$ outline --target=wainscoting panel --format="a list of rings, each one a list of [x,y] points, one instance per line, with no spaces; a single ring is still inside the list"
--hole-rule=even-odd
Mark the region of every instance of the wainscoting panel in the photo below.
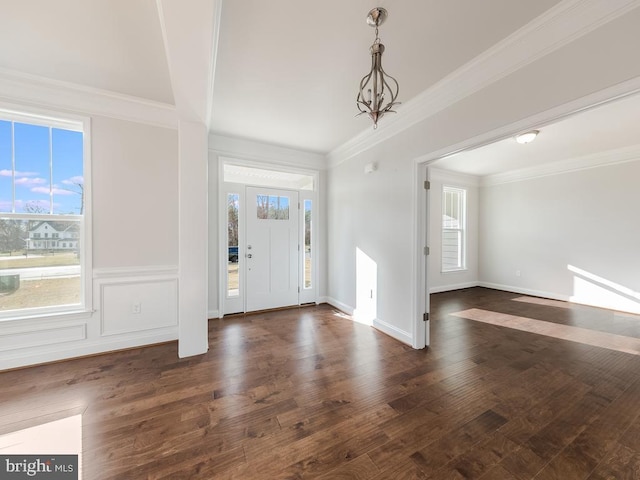
[[[37,347],[61,343],[86,339],[86,324],[61,326],[56,328],[51,328],[18,332],[0,333],[0,351],[6,351]]]
[[[103,268],[93,269],[93,310],[73,313],[61,313],[52,315],[6,320],[0,323],[0,370],[25,366],[111,351],[177,340],[178,336],[178,266],[154,266]]]
[[[94,273],[95,283],[95,288],[98,298],[100,321],[100,337],[106,337],[162,329],[169,327],[178,327],[178,288],[177,267],[153,267],[151,268],[121,269],[101,269]]]
[[[115,283],[102,283],[100,296],[101,302],[101,335],[117,335],[178,325],[177,302],[177,279],[142,282],[127,281]]]

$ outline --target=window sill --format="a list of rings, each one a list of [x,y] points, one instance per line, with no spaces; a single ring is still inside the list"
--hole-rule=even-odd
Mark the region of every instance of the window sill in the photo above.
[[[440,270],[442,271],[440,273],[444,275],[451,274],[461,273],[468,272],[468,269],[466,268],[462,268],[458,269],[454,269],[445,271]]]
[[[55,321],[64,320],[82,320],[90,318],[95,311],[94,310],[76,309],[72,310],[67,310],[40,312],[26,312],[23,314],[16,314],[12,316],[0,317],[0,324],[14,322],[18,323],[23,322]]]

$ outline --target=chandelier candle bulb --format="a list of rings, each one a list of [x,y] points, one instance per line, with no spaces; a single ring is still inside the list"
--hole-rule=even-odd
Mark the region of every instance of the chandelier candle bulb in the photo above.
[[[379,7],[371,10],[367,17],[367,22],[370,26],[375,27],[375,39],[370,48],[371,56],[371,71],[361,79],[359,92],[357,98],[357,107],[360,113],[357,115],[366,114],[373,120],[375,129],[380,118],[387,112],[395,112],[392,108],[400,103],[396,101],[399,90],[398,82],[384,71],[381,61],[385,48],[381,42],[378,33],[378,27],[383,24],[388,15],[387,11],[383,8]],[[390,100],[385,104],[385,93],[390,96]]]

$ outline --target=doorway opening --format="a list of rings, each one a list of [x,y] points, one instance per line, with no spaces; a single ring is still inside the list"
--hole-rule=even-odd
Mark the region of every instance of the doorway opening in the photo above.
[[[219,228],[220,290],[219,294],[220,316],[317,302],[317,236],[318,203],[317,198],[318,172],[277,166],[266,166],[230,159],[220,159],[220,203]]]

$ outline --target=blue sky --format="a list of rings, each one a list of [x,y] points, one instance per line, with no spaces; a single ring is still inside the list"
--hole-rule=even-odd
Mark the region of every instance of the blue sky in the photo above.
[[[81,198],[77,184],[83,184],[83,134],[79,132],[52,128],[52,147],[53,167],[50,168],[49,127],[14,122],[15,170],[12,165],[11,122],[0,120],[0,212],[11,212],[13,203],[13,182],[15,182],[15,213],[23,213],[27,204],[36,205],[48,214],[51,204],[50,192],[53,192],[53,212],[57,214],[79,214]]]

